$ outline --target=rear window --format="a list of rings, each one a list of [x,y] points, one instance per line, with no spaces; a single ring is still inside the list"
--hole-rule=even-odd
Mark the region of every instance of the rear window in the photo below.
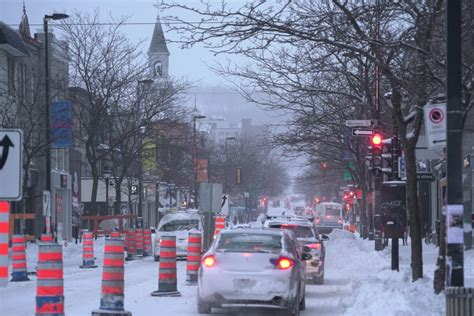
[[[335,217],[340,216],[340,210],[338,209],[328,209],[330,208],[326,209],[326,211],[325,215],[328,216],[333,216]]]
[[[276,228],[285,229],[293,231],[297,238],[310,238],[315,237],[313,231],[311,227],[305,226],[301,226],[293,224],[273,224],[269,226],[272,228]]]
[[[190,219],[179,219],[181,220],[176,220],[169,222],[165,224],[159,228],[159,231],[178,231],[195,229],[199,229],[199,222],[198,220]]]
[[[270,235],[256,234],[221,234],[219,240],[216,251],[232,252],[280,252],[282,247],[281,236]]]

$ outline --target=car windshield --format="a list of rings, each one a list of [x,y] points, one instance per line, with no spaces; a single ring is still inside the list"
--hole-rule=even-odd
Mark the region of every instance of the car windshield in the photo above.
[[[294,224],[273,224],[269,226],[272,228],[278,228],[285,229],[293,231],[297,238],[310,238],[315,237],[315,236],[311,227],[306,226],[302,226]]]
[[[277,235],[249,234],[221,234],[218,244],[215,251],[230,252],[280,252],[282,247],[281,236]]]
[[[178,231],[195,229],[199,229],[199,221],[194,219],[181,219],[177,220],[174,220],[163,225],[159,228],[159,231]]]
[[[340,210],[336,208],[326,208],[326,210],[325,215],[328,216],[333,216],[335,217],[340,216]]]

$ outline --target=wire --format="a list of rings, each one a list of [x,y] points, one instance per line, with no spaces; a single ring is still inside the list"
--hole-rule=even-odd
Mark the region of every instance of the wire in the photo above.
[[[130,26],[151,25],[155,25],[157,22],[126,22],[122,23],[114,22],[101,22],[99,23],[72,23],[67,25],[80,26],[110,26],[119,25]],[[188,22],[184,21],[184,22],[175,21],[175,22],[165,20],[163,24],[168,25],[176,25],[199,24],[203,25],[210,24],[224,24],[221,22],[216,21],[214,22],[210,21],[206,22],[194,21]],[[43,26],[43,23],[29,23],[30,26]],[[7,24],[8,26],[13,27],[17,27],[21,24]],[[49,25],[55,25],[54,23]]]

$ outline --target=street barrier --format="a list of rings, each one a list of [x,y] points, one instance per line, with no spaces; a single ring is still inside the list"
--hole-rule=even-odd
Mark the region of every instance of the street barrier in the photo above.
[[[100,305],[99,310],[92,311],[92,316],[131,316],[132,313],[124,310],[124,243],[122,239],[116,238],[110,238],[105,240],[103,265],[102,282]]]
[[[36,307],[36,315],[42,315],[55,316],[64,315],[64,299],[63,276],[62,246],[56,243],[44,243],[39,245],[37,269]]]
[[[110,237],[113,238],[121,238],[121,236],[120,232],[116,231],[112,231]]]
[[[152,252],[152,248],[151,231],[150,229],[144,229],[143,232],[143,256],[145,257],[150,256]]]
[[[474,288],[454,287],[449,287],[445,289],[446,297],[446,316],[455,316],[474,315]]]
[[[158,290],[151,293],[152,296],[181,296],[180,292],[177,289],[177,276],[176,253],[176,236],[162,236],[160,246],[159,276],[158,285]]]
[[[188,236],[187,260],[187,269],[186,280],[188,284],[197,284],[197,278],[198,270],[200,265],[201,257],[201,234],[196,232],[190,232]]]
[[[83,264],[79,267],[84,269],[93,268],[97,268],[97,265],[95,265],[94,248],[93,236],[92,232],[86,230],[84,231],[83,232]]]
[[[53,242],[53,238],[52,234],[42,234],[41,237],[41,242],[45,243],[52,242]]]
[[[215,222],[214,239],[225,227],[225,217],[223,216],[216,216],[215,218]]]
[[[143,229],[139,228],[135,231],[136,249],[136,256],[139,257],[143,257],[143,253],[144,241]]]
[[[126,259],[128,261],[135,260],[136,258],[136,249],[135,232],[133,229],[129,229],[126,233],[127,256]]]
[[[9,249],[8,245],[9,235],[9,218],[10,206],[8,202],[0,201],[0,287],[6,287],[8,283],[8,261]]]
[[[25,252],[26,246],[25,235],[13,235],[12,238],[12,277],[11,282],[17,282],[28,281],[30,280],[27,275],[26,250]]]

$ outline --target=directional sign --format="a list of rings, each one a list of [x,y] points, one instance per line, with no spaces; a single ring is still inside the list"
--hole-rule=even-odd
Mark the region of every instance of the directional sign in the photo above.
[[[346,120],[346,121],[345,125],[348,127],[371,127],[372,125],[372,120]]]
[[[224,195],[222,196],[221,213],[223,215],[228,215],[229,213],[229,199],[228,195]]]
[[[23,139],[22,131],[18,129],[0,129],[0,200],[15,201],[21,200],[22,196],[22,169]]]
[[[50,191],[44,190],[43,193],[43,216],[51,216],[51,200]]]
[[[428,147],[432,148],[435,147],[441,147],[446,146],[447,133],[446,110],[446,104],[445,103],[441,104],[428,104],[423,107],[424,113],[424,122],[428,143]]]
[[[365,129],[356,128],[352,129],[352,135],[355,136],[370,136],[375,132],[371,129]]]
[[[136,185],[131,185],[130,188],[130,194],[133,195],[138,195],[138,186]]]

